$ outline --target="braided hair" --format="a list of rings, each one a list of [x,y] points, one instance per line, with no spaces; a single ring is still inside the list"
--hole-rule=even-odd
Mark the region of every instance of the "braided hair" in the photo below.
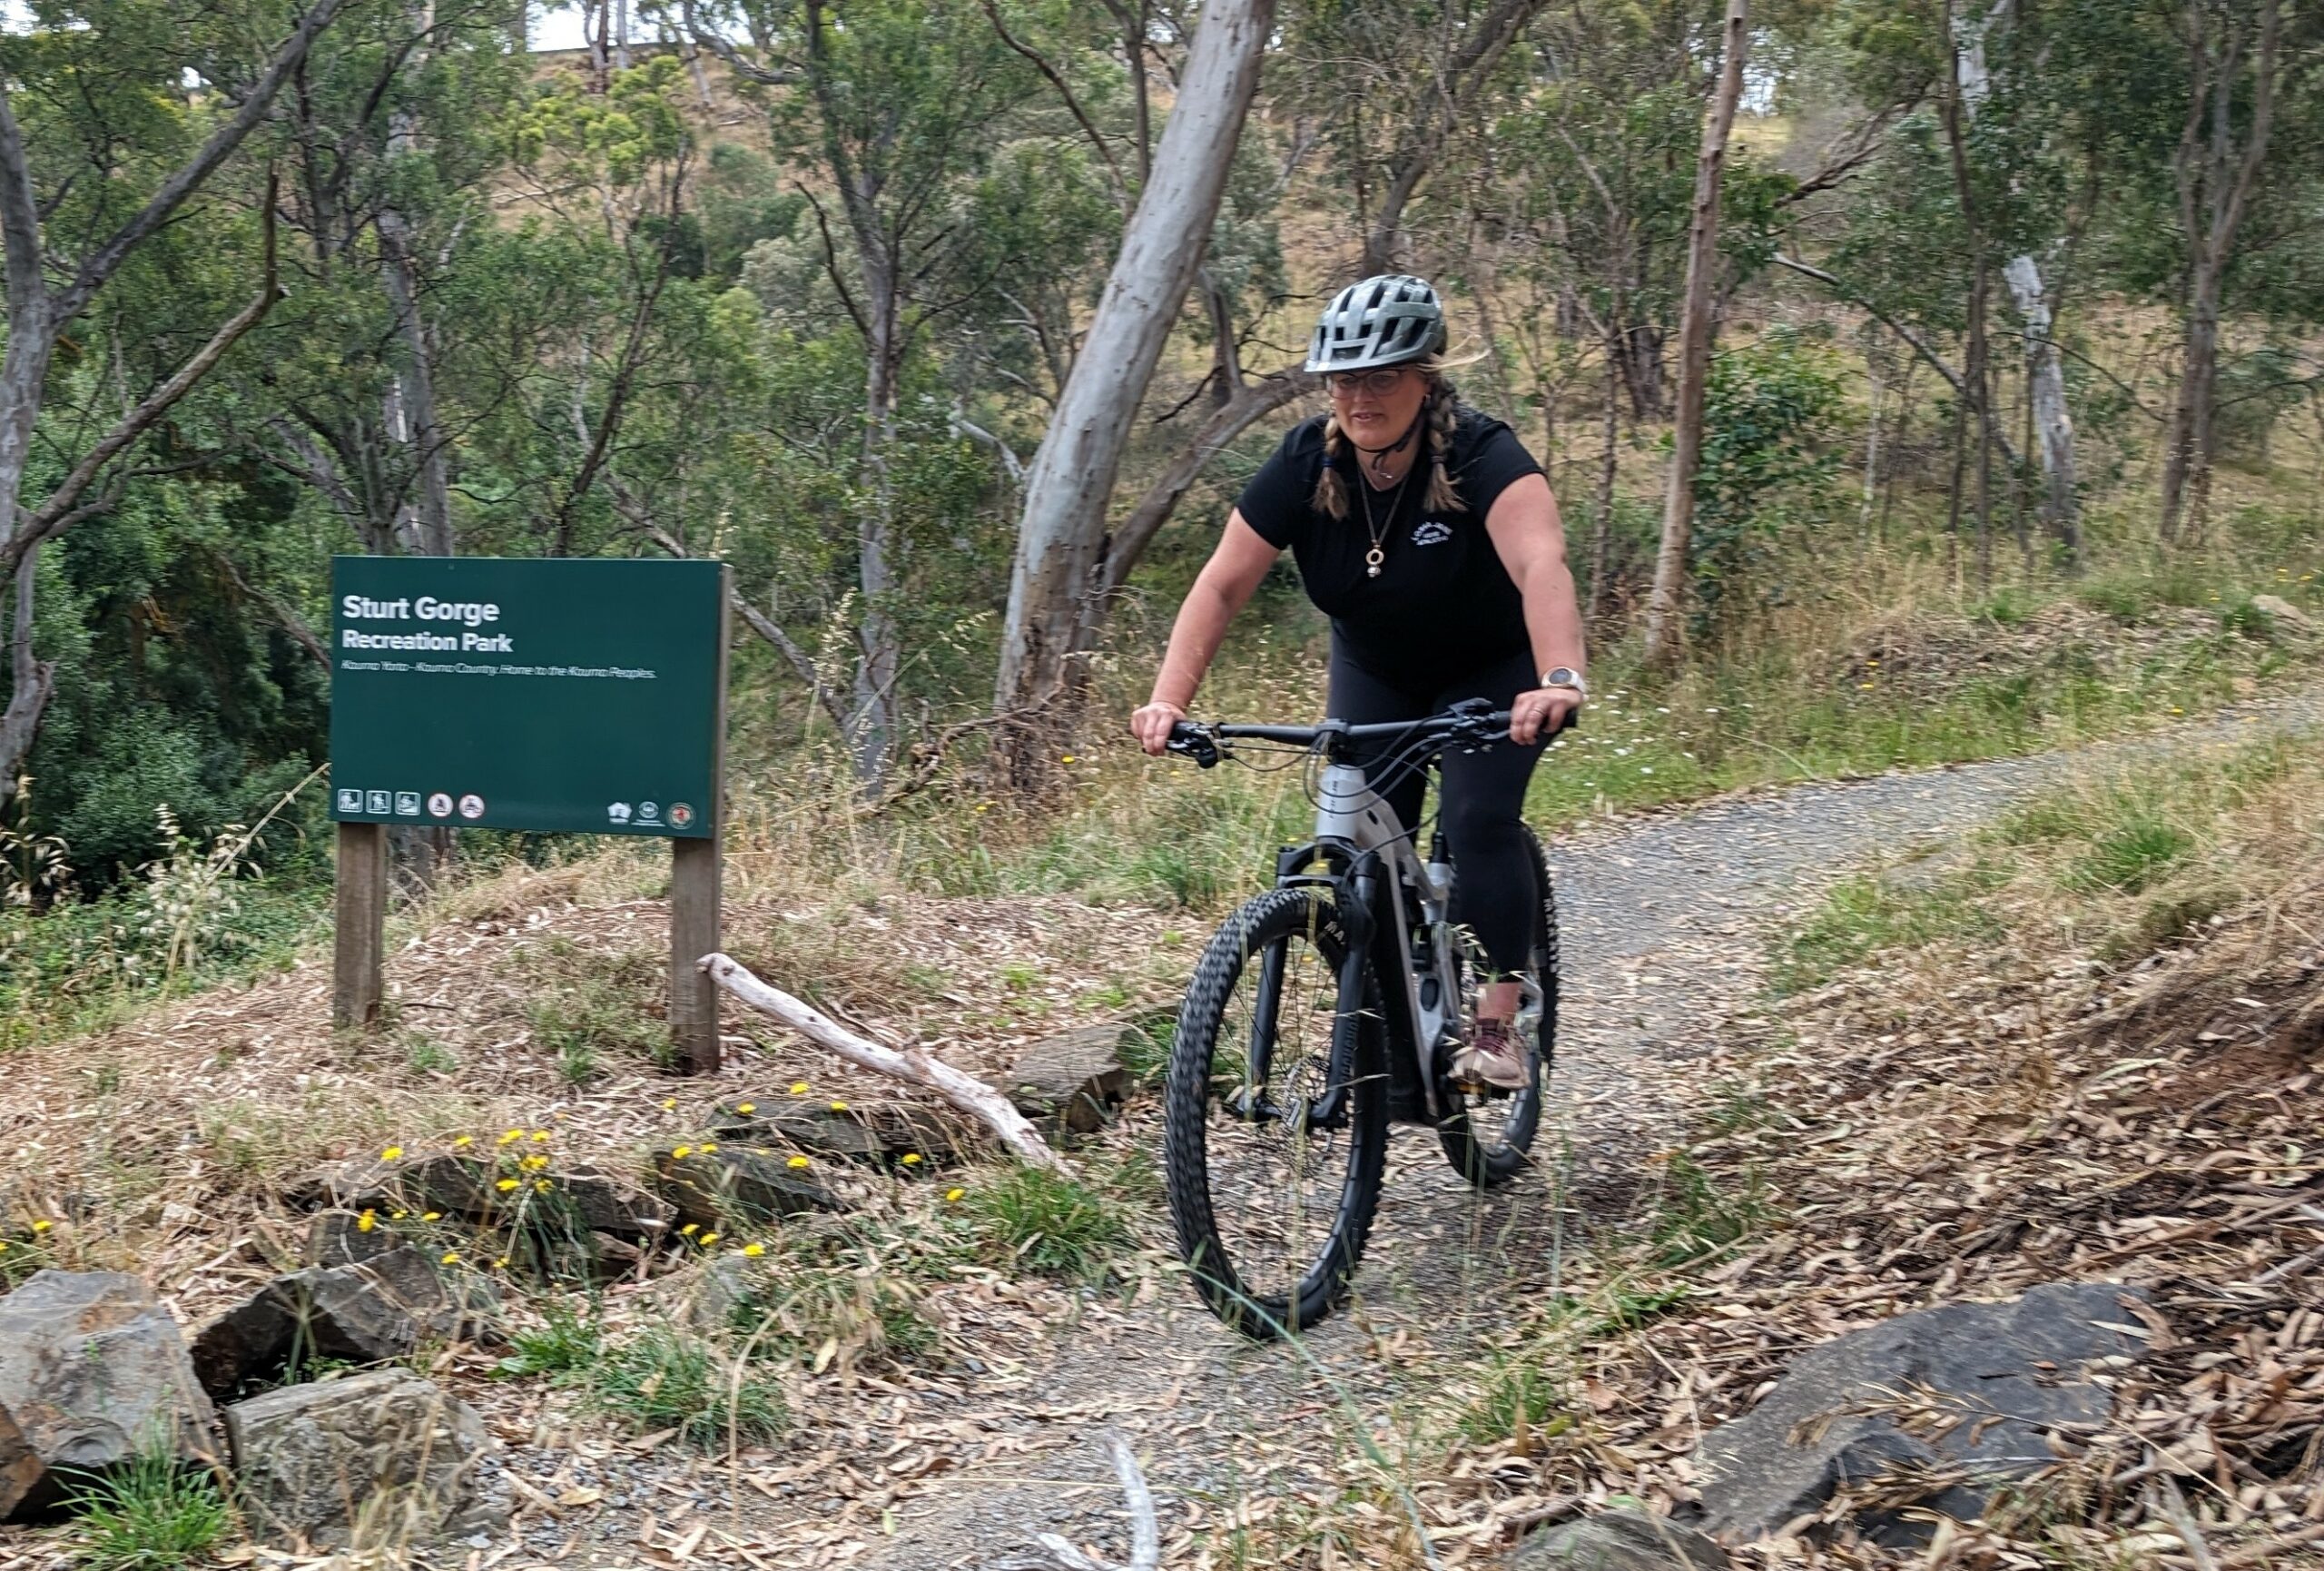
[[[1420,418],[1424,430],[1431,471],[1424,498],[1424,508],[1433,512],[1462,511],[1466,509],[1448,465],[1461,404],[1457,390],[1443,373],[1443,361],[1433,355],[1413,363],[1432,381]],[[1336,521],[1347,519],[1350,501],[1342,469],[1352,447],[1334,413],[1326,419],[1324,461],[1310,505]]]

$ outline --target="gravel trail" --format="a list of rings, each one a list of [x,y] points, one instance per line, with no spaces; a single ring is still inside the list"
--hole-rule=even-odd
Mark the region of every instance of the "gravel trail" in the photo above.
[[[1454,1179],[1425,1130],[1396,1131],[1388,1189],[1359,1281],[1359,1303],[1305,1338],[1301,1350],[1249,1347],[1223,1332],[1172,1279],[1137,1306],[1092,1305],[1085,1323],[1056,1331],[1044,1361],[990,1371],[953,1401],[916,1404],[914,1417],[1000,1438],[1000,1460],[974,1461],[866,1512],[803,1485],[788,1530],[769,1526],[769,1540],[824,1544],[788,1565],[843,1564],[882,1571],[1020,1565],[1035,1531],[1056,1532],[1123,1560],[1128,1529],[1098,1438],[1109,1428],[1129,1436],[1161,1500],[1166,1545],[1197,1505],[1211,1523],[1233,1509],[1296,1509],[1302,1494],[1324,1500],[1356,1425],[1386,1428],[1427,1367],[1399,1356],[1415,1343],[1441,1349],[1504,1323],[1510,1304],[1545,1285],[1566,1220],[1618,1203],[1645,1152],[1684,1115],[1666,1089],[1709,1046],[1706,1033],[1753,995],[1768,920],[1807,886],[1867,856],[1953,841],[2016,799],[2060,778],[2091,775],[2143,754],[2315,727],[2324,695],[2309,693],[2236,709],[2152,736],[2034,756],[1754,794],[1590,829],[1554,848],[1565,932],[1565,1010],[1544,1168],[1495,1196],[1478,1198]],[[1560,1142],[1571,1152],[1562,1214],[1551,1186]]]

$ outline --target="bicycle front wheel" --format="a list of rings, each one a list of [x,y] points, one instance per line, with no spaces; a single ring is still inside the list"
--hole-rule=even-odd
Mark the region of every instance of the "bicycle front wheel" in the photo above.
[[[1334,901],[1319,889],[1277,889],[1246,903],[1218,930],[1201,958],[1181,1011],[1166,1085],[1165,1151],[1168,1200],[1181,1253],[1205,1301],[1226,1325],[1259,1340],[1295,1331],[1318,1321],[1344,1299],[1379,1202],[1388,1133],[1380,984],[1367,956],[1348,966],[1349,943]]]

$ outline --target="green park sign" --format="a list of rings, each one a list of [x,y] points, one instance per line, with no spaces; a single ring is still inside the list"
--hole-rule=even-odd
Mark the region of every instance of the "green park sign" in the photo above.
[[[723,708],[724,567],[713,561],[337,557],[332,567],[331,815],[340,822],[683,837],[714,834]]]
[[[717,561],[338,557],[332,582],[331,805],[337,853],[333,1019],[342,1028],[374,1030],[387,1017],[384,935],[389,896],[388,829],[393,825],[591,833],[668,839],[671,857],[668,1033],[675,1059],[694,1073],[715,1072],[720,1062],[716,992],[699,963],[720,947],[721,820],[729,578]]]

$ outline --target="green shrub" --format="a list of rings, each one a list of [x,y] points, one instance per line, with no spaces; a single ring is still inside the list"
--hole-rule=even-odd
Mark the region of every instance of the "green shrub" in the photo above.
[[[514,1353],[499,1361],[498,1370],[508,1375],[564,1375],[589,1368],[604,1349],[600,1327],[562,1301],[550,1301],[539,1328],[511,1332],[508,1339]]]
[[[2109,889],[2134,894],[2152,885],[2194,845],[2193,837],[2178,826],[2158,817],[2143,815],[2129,818],[2101,833],[2070,869],[2066,879],[2067,886],[2088,894]]]

